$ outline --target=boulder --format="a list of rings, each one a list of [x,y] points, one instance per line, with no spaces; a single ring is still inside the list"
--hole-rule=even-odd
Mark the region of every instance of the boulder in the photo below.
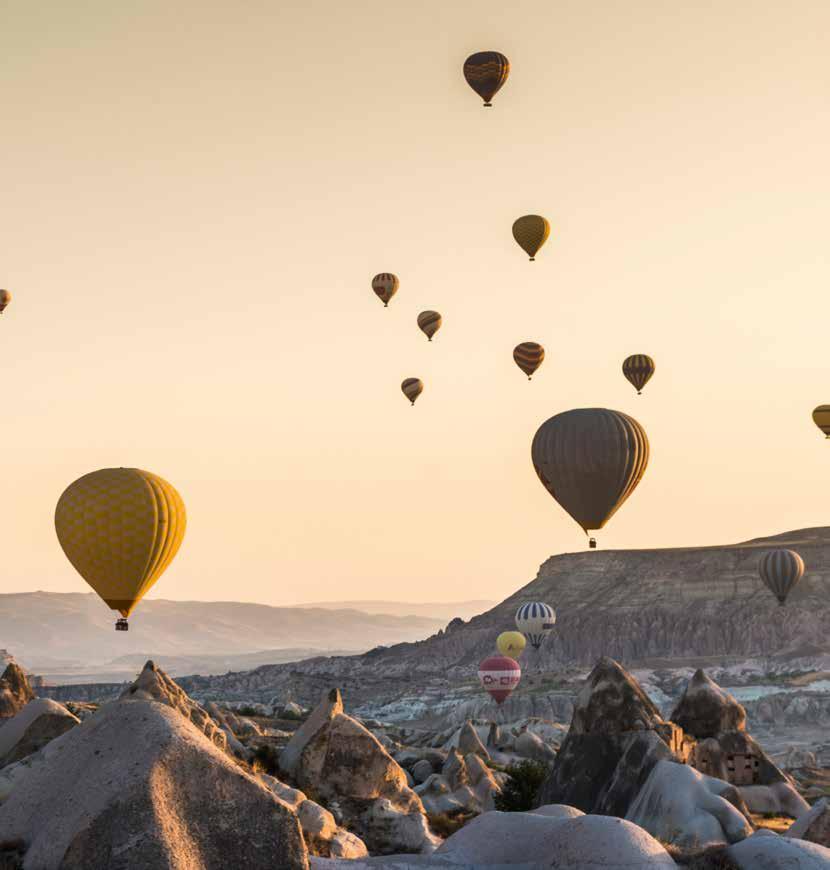
[[[515,864],[557,869],[602,868],[609,870],[660,868],[676,870],[676,865],[664,848],[646,832],[623,820],[598,816],[581,816],[573,818],[552,818],[530,813],[503,813],[495,811],[478,816],[448,838],[435,852],[435,857],[449,858],[456,864],[472,867]]]
[[[586,814],[576,808],[564,805],[556,804],[551,804],[542,806],[530,811],[529,814],[534,815],[539,815],[555,819],[570,818],[577,818]]]
[[[0,808],[0,841],[23,840],[27,847],[25,866],[34,870],[59,867],[63,870],[168,870],[172,867],[206,870],[234,867],[267,870],[307,867],[307,855],[298,820],[262,783],[244,771],[194,724],[169,705],[151,700],[128,698],[109,704],[80,728],[75,728],[48,744],[42,754],[49,757],[33,768]]]
[[[742,870],[809,870],[830,870],[830,850],[820,845],[793,838],[782,837],[768,830],[760,830],[741,842],[731,846],[726,851],[726,855]]]
[[[228,751],[228,741],[225,733],[217,722],[161,669],[156,667],[152,660],[148,660],[137,679],[121,693],[121,699],[153,700],[166,705],[177,711],[182,716],[187,719],[213,743],[223,751]]]
[[[431,815],[454,815],[460,812],[476,812],[476,800],[471,788],[466,785],[459,789],[453,790],[447,780],[441,774],[432,774],[424,783],[415,787],[415,791],[421,800],[427,814]]]
[[[411,768],[411,772],[414,782],[419,784],[425,782],[433,773],[433,765],[426,759],[419,759]]]
[[[747,819],[724,795],[735,791],[729,784],[705,776],[687,765],[669,761],[658,761],[626,815],[627,820],[639,826],[661,841],[686,849],[697,849],[711,845],[737,842],[752,834],[752,827]]]
[[[20,760],[38,751],[52,740],[79,724],[80,720],[66,709],[63,705],[47,698],[37,698],[29,702],[14,718],[4,720],[0,730],[0,767],[4,767]]]
[[[671,715],[670,719],[687,733],[699,739],[714,737],[724,731],[744,730],[746,723],[746,713],[743,707],[729,694],[708,677],[702,669],[698,669],[689,681],[681,698]]]
[[[762,785],[742,786],[737,789],[751,813],[783,815],[796,819],[809,810],[809,805],[789,782],[776,782],[769,785]]]
[[[9,719],[18,714],[35,696],[27,677],[23,671],[13,660],[7,666],[0,680],[0,719]]]
[[[392,758],[370,731],[344,712],[339,690],[332,689],[294,735],[280,755],[280,767],[300,789],[319,795],[330,808],[336,802],[346,827],[356,833],[372,853],[391,854],[398,852],[430,852],[439,840],[430,832],[421,798],[408,786],[405,772]]]
[[[537,735],[529,731],[525,730],[515,739],[514,750],[515,754],[523,758],[547,764],[551,764],[556,756],[555,751],[549,746]]]
[[[830,849],[830,804],[826,798],[822,798],[806,811],[799,816],[786,832],[785,836],[791,837],[815,843]]]
[[[476,754],[484,758],[489,759],[490,755],[481,740],[477,732],[470,721],[468,719],[462,727],[458,740],[458,752],[463,756],[471,754]]]
[[[362,840],[339,826],[331,813],[313,801],[305,800],[299,806],[297,813],[309,850],[313,854],[328,857],[354,859],[368,856],[368,851]]]

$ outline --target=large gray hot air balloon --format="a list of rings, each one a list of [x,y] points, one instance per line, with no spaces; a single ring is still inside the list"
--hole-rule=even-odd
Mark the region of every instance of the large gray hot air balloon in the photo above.
[[[780,605],[784,605],[789,594],[802,577],[805,569],[804,563],[800,555],[789,549],[778,549],[768,552],[763,556],[759,565],[759,572],[764,583],[771,590],[778,600]]]
[[[545,488],[585,532],[602,528],[635,489],[646,469],[649,456],[649,443],[643,427],[630,416],[613,410],[598,408],[572,410],[558,414],[543,423],[534,436],[531,450],[533,465]],[[597,544],[590,538],[591,548]]]

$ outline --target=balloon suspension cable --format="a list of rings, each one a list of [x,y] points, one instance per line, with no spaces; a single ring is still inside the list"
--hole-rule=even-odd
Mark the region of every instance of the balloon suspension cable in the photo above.
[[[128,631],[129,627],[127,619],[122,617],[117,620],[115,624],[115,631]]]

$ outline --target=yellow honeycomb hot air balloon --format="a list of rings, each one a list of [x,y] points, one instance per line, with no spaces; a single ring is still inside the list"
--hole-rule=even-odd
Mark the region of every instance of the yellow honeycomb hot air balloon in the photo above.
[[[158,476],[144,470],[128,468],[109,468],[88,473],[69,485],[60,497],[55,512],[55,527],[60,544],[70,562],[107,605],[123,616],[116,623],[116,630],[128,630],[127,617],[168,566],[178,551],[184,535],[186,524],[185,506],[179,494],[173,486]]]
[[[497,639],[496,644],[498,651],[503,655],[516,659],[520,656],[526,646],[526,638],[520,631],[507,631],[500,634]]]
[[[830,439],[830,405],[820,405],[813,410],[812,415],[813,420],[816,425],[823,433],[826,437]]]

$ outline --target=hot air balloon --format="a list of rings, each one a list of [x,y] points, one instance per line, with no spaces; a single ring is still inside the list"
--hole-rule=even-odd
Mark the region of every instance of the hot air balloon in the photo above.
[[[497,637],[496,644],[497,648],[501,654],[515,659],[519,657],[523,651],[526,645],[525,636],[519,631],[507,631],[502,633]]]
[[[0,313],[2,313],[9,304],[11,302],[12,296],[11,292],[5,289],[0,289]]]
[[[824,433],[827,438],[830,438],[830,405],[820,405],[813,410],[812,415],[813,420],[817,427]]]
[[[464,77],[469,85],[484,101],[484,107],[490,107],[492,99],[505,83],[509,75],[510,65],[507,57],[496,51],[485,51],[476,53],[468,57],[464,63],[463,70]]]
[[[127,617],[168,566],[178,551],[185,532],[186,514],[183,501],[173,486],[155,474],[134,468],[108,468],[89,473],[70,484],[60,497],[55,512],[55,527],[60,544],[70,562],[97,594],[113,609],[119,611],[122,617],[116,623],[116,630],[128,630]]]
[[[487,658],[480,663],[478,673],[482,687],[493,697],[497,704],[501,705],[513,691],[519,683],[521,678],[521,668],[515,660],[506,656],[498,655]]]
[[[537,215],[526,215],[515,220],[512,228],[513,236],[521,248],[528,254],[530,261],[534,261],[536,254],[548,238],[550,233],[550,224],[544,217]]]
[[[398,290],[399,286],[399,280],[397,276],[391,273],[378,273],[372,280],[372,288],[375,293],[384,303],[384,307],[388,307],[388,303]]]
[[[778,599],[780,605],[783,606],[789,594],[802,577],[805,569],[804,563],[800,555],[789,549],[778,549],[766,553],[762,558],[759,565],[759,571],[762,580]]]
[[[571,410],[555,415],[540,426],[533,439],[531,451],[532,461],[539,479],[548,491],[585,532],[602,528],[633,492],[645,472],[649,456],[649,443],[644,429],[636,420],[620,412],[599,408]]]
[[[552,607],[542,602],[530,602],[520,606],[516,612],[515,621],[518,629],[537,651],[545,637],[553,630],[556,620],[556,614]]]
[[[442,323],[442,318],[441,314],[435,311],[428,310],[420,313],[417,318],[418,327],[423,331],[431,343],[433,335],[440,329]]]
[[[514,348],[513,355],[514,360],[517,366],[527,375],[529,380],[542,363],[544,359],[545,353],[543,346],[535,342],[522,342]]]
[[[655,369],[655,364],[652,358],[643,354],[638,354],[627,357],[624,361],[622,367],[623,374],[626,378],[636,389],[639,396],[644,387],[654,373]]]
[[[407,378],[401,383],[401,388],[406,397],[410,400],[412,405],[414,406],[415,402],[423,390],[423,382],[417,378]]]

